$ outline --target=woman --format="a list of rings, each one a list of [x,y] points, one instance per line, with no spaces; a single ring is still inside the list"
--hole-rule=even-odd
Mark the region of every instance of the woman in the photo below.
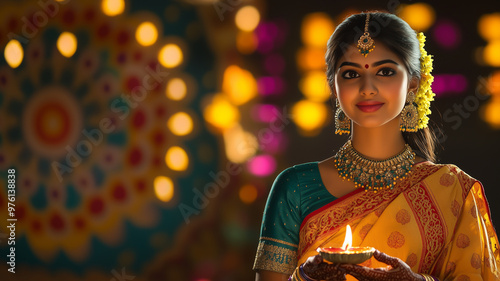
[[[266,281],[289,280],[388,280],[500,280],[498,238],[492,225],[487,202],[481,184],[453,165],[435,165],[434,137],[427,126],[430,102],[434,95],[430,89],[432,60],[423,48],[424,34],[417,35],[406,22],[391,14],[375,12],[352,15],[339,25],[329,40],[326,57],[328,82],[336,103],[336,133],[350,133],[350,139],[334,156],[321,162],[306,163],[286,169],[275,180],[266,205],[254,268],[257,272],[256,280]],[[343,244],[347,224],[352,227],[353,246],[369,246],[377,249],[372,258],[360,265],[334,264],[324,262],[315,250],[320,247],[339,247]]]

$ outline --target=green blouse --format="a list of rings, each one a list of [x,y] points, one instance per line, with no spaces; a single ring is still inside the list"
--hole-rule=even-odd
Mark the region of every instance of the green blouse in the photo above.
[[[299,232],[301,223],[310,213],[335,200],[336,198],[328,192],[323,183],[319,171],[318,162],[313,162],[293,166],[286,169],[278,175],[273,184],[268,197],[264,212],[258,248],[253,270],[268,270],[290,275],[292,274],[297,265],[297,252],[299,241]]]

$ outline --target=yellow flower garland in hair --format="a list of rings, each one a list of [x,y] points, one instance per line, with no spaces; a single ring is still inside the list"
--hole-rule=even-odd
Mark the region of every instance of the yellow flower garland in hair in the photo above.
[[[415,99],[415,103],[417,104],[418,116],[418,121],[417,128],[420,129],[426,128],[428,125],[429,118],[427,115],[431,114],[430,106],[430,102],[434,100],[435,94],[432,92],[431,85],[434,79],[431,73],[433,69],[433,60],[431,55],[427,54],[427,51],[424,49],[426,36],[421,32],[416,35],[419,41],[421,57],[420,58],[421,72],[421,76],[420,83]]]

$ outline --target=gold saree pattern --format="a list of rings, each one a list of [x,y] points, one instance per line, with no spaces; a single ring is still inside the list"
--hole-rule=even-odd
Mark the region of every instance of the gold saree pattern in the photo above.
[[[499,267],[500,262],[498,239],[492,224],[487,202],[481,184],[454,165],[438,165],[427,162],[416,164],[409,177],[401,182],[391,190],[385,190],[375,193],[357,190],[311,213],[303,222],[300,229],[300,242],[298,250],[298,264],[303,263],[309,256],[316,255],[317,247],[340,247],[343,243],[346,225],[350,225],[353,232],[353,246],[371,246],[389,255],[400,258],[410,266],[414,272],[430,274],[442,280],[500,280]],[[371,267],[386,267],[373,258],[362,264]],[[348,275],[348,280],[356,280]]]

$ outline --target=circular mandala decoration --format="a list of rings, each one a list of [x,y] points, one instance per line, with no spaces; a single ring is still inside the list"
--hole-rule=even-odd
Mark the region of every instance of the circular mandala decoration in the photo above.
[[[9,38],[19,39],[24,51],[23,62],[13,69],[1,55],[0,65],[0,207],[7,203],[6,168],[16,168],[17,189],[16,200],[16,246],[25,263],[35,269],[24,279],[52,280],[49,273],[67,269],[77,274],[85,269],[100,270],[107,281],[114,276],[109,273],[113,269],[120,271],[116,264],[117,260],[129,262],[128,272],[141,272],[161,249],[154,248],[153,237],[171,237],[160,244],[167,247],[177,232],[185,223],[175,203],[190,200],[191,189],[183,190],[181,186],[194,186],[194,182],[209,181],[209,169],[216,165],[214,156],[198,162],[196,148],[202,146],[216,147],[214,137],[199,126],[201,112],[197,106],[204,91],[214,91],[201,85],[202,76],[213,68],[213,58],[204,51],[202,60],[190,54],[192,48],[204,48],[204,38],[185,39],[186,26],[197,22],[194,8],[182,7],[182,13],[191,16],[172,22],[162,22],[165,3],[157,5],[158,10],[140,4],[117,16],[108,17],[101,10],[101,1],[49,1],[46,7],[31,1],[17,5],[0,4],[0,41],[4,47]],[[161,64],[157,55],[162,46],[176,41],[184,55],[181,64],[167,68]],[[165,162],[166,151],[173,146],[181,146],[191,159],[186,171],[171,170]],[[177,112],[188,112],[195,128],[186,135],[176,135],[166,125],[169,118]],[[189,100],[171,101],[166,93],[167,83],[172,78],[185,79]],[[158,39],[144,47],[136,40],[136,27],[146,21],[153,23],[158,31]],[[153,180],[159,176],[168,177],[172,185],[168,202],[162,201]],[[74,35],[76,47],[74,54],[63,52],[57,40],[64,31]],[[1,208],[0,219],[7,220],[6,208]],[[133,4],[125,1],[126,7]]]

